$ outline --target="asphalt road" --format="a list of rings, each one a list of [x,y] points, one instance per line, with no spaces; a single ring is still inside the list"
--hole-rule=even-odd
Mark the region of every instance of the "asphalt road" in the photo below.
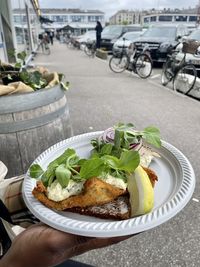
[[[185,208],[174,217],[163,224],[142,233],[118,244],[105,248],[89,252],[75,258],[76,260],[96,266],[103,267],[115,266],[120,267],[166,267],[170,266],[181,267],[193,267],[200,266],[200,202],[200,184],[199,180],[200,174],[200,166],[199,162],[200,156],[200,102],[191,98],[175,92],[162,86],[160,80],[161,68],[154,68],[152,75],[148,80],[143,80],[132,74],[127,72],[120,74],[116,74],[111,71],[108,66],[108,62],[97,58],[89,58],[81,51],[68,49],[64,44],[55,43],[51,50],[51,56],[46,56],[40,55],[34,60],[35,64],[48,67],[49,69],[64,73],[71,86],[70,90],[66,93],[70,110],[71,121],[75,135],[93,131],[103,130],[119,122],[131,122],[135,124],[139,130],[149,125],[155,125],[160,129],[163,140],[167,141],[181,151],[189,160],[193,166],[196,177],[196,187],[193,196]]]

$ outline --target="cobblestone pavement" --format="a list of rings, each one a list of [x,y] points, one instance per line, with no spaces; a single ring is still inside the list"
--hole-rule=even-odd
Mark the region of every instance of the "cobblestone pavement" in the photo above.
[[[65,44],[56,43],[51,49],[51,56],[38,55],[33,62],[38,65],[48,67],[49,69],[64,73],[71,86],[70,90],[66,93],[70,110],[71,119],[75,135],[87,132],[101,130],[105,129],[119,122],[133,122],[140,129],[150,125],[156,125],[160,130],[162,135],[162,139],[172,144],[185,154],[192,164],[196,175],[196,188],[191,200],[185,208],[173,218],[165,223],[155,228],[142,233],[116,245],[83,254],[75,259],[95,266],[104,267],[114,266],[121,267],[153,267],[182,266],[193,267],[200,266],[199,248],[200,240],[200,185],[199,181],[200,173],[200,166],[199,162],[200,156],[200,102],[175,92],[160,85],[158,77],[153,79],[143,80],[130,73],[115,74],[109,70],[108,62],[97,58],[89,58],[83,52],[67,48]],[[158,70],[154,70],[153,75],[157,74]]]

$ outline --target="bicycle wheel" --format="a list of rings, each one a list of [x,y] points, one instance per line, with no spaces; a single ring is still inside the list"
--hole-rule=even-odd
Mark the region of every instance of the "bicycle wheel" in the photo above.
[[[166,86],[170,81],[172,81],[174,74],[171,69],[172,60],[170,59],[168,59],[163,65],[163,67],[161,77],[161,81],[162,85]]]
[[[127,69],[129,62],[128,57],[125,55],[121,56],[123,57],[118,57],[112,56],[109,61],[109,66],[112,71],[116,73],[121,73]]]
[[[135,63],[135,69],[137,74],[142,78],[147,78],[151,75],[152,69],[152,62],[150,57],[146,54],[141,54],[136,58]]]
[[[69,41],[67,44],[68,49],[69,48],[73,48],[73,44],[72,41]]]
[[[93,57],[97,56],[96,55],[96,48],[92,48],[91,55]]]
[[[92,56],[92,49],[88,48],[87,44],[84,49],[84,52],[87,54],[85,55]]]
[[[196,68],[191,64],[186,64],[179,70],[174,78],[173,83],[173,89],[182,93],[187,94],[191,91],[194,86],[196,80],[197,74]]]
[[[45,55],[50,55],[50,49],[48,45],[45,45],[43,52]]]

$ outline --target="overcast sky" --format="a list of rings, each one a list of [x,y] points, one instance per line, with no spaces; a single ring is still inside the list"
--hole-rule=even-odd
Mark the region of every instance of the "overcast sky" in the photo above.
[[[182,8],[195,7],[199,1],[197,0],[39,0],[40,6],[42,8],[69,8],[92,9],[97,9],[101,11],[105,12],[105,17],[108,18],[117,12],[118,10],[123,9],[130,9],[128,10],[135,9],[145,9],[154,8],[158,9],[165,8]]]

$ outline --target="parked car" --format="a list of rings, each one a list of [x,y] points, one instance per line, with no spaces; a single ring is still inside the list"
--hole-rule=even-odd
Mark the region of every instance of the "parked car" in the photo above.
[[[81,46],[86,44],[89,41],[95,41],[96,39],[96,31],[92,30],[91,31],[87,31],[85,34],[81,35],[75,37],[76,42],[78,47],[81,48]]]
[[[148,44],[151,57],[154,62],[165,62],[166,60],[167,55],[171,49],[175,48],[179,42],[180,38],[184,36],[188,35],[188,30],[186,26],[178,24],[178,25],[174,24],[168,25],[157,24],[159,25],[154,25],[147,30],[142,36],[135,40],[135,45],[137,46],[138,50],[142,50],[145,45]]]
[[[102,48],[108,51],[112,52],[113,45],[117,40],[117,39],[121,37],[124,33],[132,31],[141,31],[142,33],[142,26],[140,25],[111,25],[107,26],[103,29],[101,37],[101,48]]]
[[[176,50],[181,51],[176,55],[177,60],[181,60],[183,58],[184,54],[182,48],[183,50],[183,44],[184,42],[189,43],[193,41],[195,41],[197,45],[200,44],[200,29],[195,29],[190,35],[186,36],[183,37],[181,41],[177,46]],[[185,57],[186,62],[188,62],[194,64],[197,70],[199,78],[200,76],[200,46],[198,47],[194,53],[186,53],[186,59]]]
[[[134,31],[132,32],[128,32],[124,34],[118,39],[117,40],[114,44],[113,47],[113,54],[115,55],[119,53],[119,51],[120,53],[123,47],[127,49],[128,49],[128,48],[134,40],[143,34],[143,32],[141,31]]]
[[[87,42],[88,40],[92,40],[92,41],[96,40],[96,31],[92,30],[90,31],[88,31],[84,34],[78,37],[78,41],[82,44]]]

